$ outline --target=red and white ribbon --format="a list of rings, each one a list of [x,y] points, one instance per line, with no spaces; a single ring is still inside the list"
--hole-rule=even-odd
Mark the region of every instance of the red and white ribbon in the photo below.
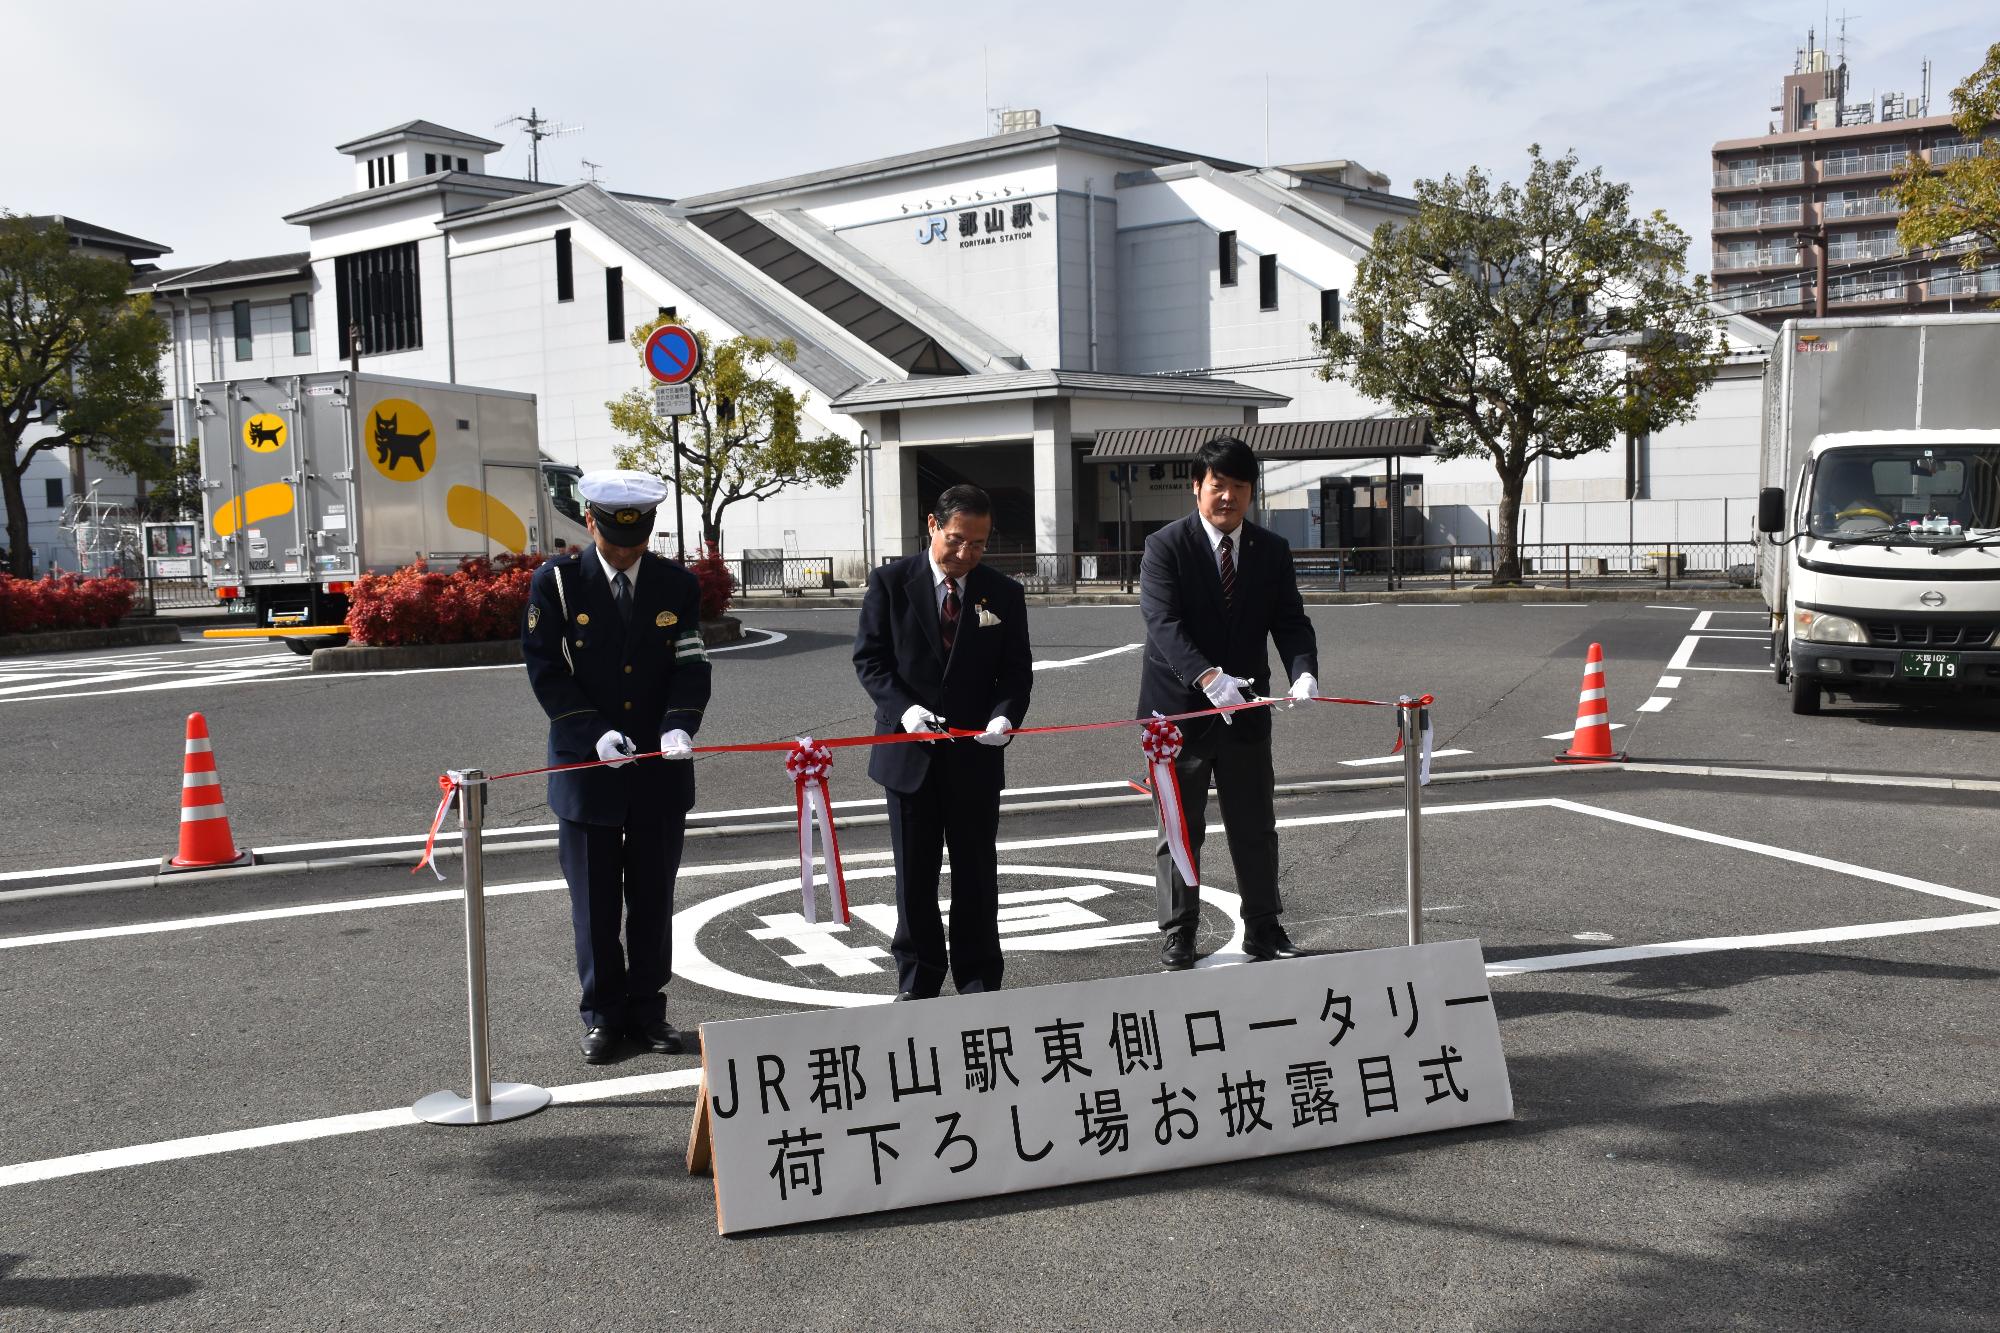
[[[1184,882],[1191,887],[1198,887],[1200,883],[1188,832],[1174,760],[1183,748],[1183,735],[1178,725],[1157,714],[1143,723],[1142,747],[1147,763],[1157,810],[1172,859]]]
[[[1429,714],[1430,695],[1415,701],[1409,695],[1401,695],[1398,700],[1398,706],[1406,713],[1414,711],[1422,720],[1419,761],[1419,786],[1430,785],[1433,753],[1433,728]],[[1400,754],[1404,746],[1402,725],[1399,720],[1398,732],[1391,754]]]
[[[827,778],[832,762],[831,749],[808,736],[800,738],[786,754],[785,765],[795,783],[799,839],[802,913],[807,923],[817,922],[817,912],[813,861],[814,823],[818,824],[837,924],[846,925],[849,921],[849,904],[831,808]]]

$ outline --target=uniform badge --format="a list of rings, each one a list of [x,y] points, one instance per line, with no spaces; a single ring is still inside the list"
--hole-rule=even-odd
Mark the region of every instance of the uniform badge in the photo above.
[[[678,618],[673,611],[662,611],[657,614],[655,621],[656,627],[665,628],[671,627],[677,624]]]
[[[576,623],[581,626],[585,626],[589,624],[590,618],[588,613],[579,613],[576,617]]]
[[[532,632],[537,629],[539,621],[539,608],[531,604],[528,609],[526,621],[528,630]]]
[[[616,523],[622,526],[629,526],[636,525],[641,519],[641,512],[634,508],[624,508],[616,511],[613,517]]]

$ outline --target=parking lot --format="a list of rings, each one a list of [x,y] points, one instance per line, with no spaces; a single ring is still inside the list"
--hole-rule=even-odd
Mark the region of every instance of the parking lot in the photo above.
[[[1314,607],[1327,691],[1361,698],[1436,695],[1437,780],[1424,794],[1426,937],[1481,941],[1514,1087],[1516,1119],[1474,1129],[718,1239],[709,1184],[683,1171],[696,1058],[635,1056],[602,1070],[578,1062],[568,915],[537,778],[495,787],[488,918],[495,1076],[551,1087],[553,1108],[509,1125],[450,1131],[412,1122],[409,1102],[464,1079],[463,924],[457,885],[407,873],[446,766],[504,772],[540,763],[542,727],[519,668],[329,678],[255,645],[10,662],[0,697],[16,784],[0,873],[0,993],[12,1094],[0,1158],[0,1299],[8,1327],[414,1327],[492,1319],[519,1326],[1311,1326],[1446,1329],[1993,1326],[1987,1275],[1999,1191],[1991,1090],[1998,1076],[2000,712],[1964,702],[1795,717],[1768,673],[1767,619],[1755,603],[1661,603]],[[805,926],[780,757],[724,754],[698,760],[700,807],[679,887],[669,1014],[678,1025],[890,998],[887,835],[860,757],[843,751],[831,777],[856,912],[844,931]],[[1009,750],[1000,860],[1010,987],[1152,971],[1151,825],[1130,731],[1022,739]],[[1299,945],[1324,953],[1393,946],[1405,938],[1400,773],[1387,709],[1317,705],[1275,718],[1286,921]],[[854,611],[757,608],[745,644],[719,656],[704,744],[865,732],[868,712],[847,660]],[[1036,607],[1034,724],[1130,716],[1142,630],[1136,607]],[[137,887],[172,844],[184,715],[207,715],[238,840],[271,854],[251,875]],[[1621,768],[1557,768],[1590,643],[1603,643]],[[1204,863],[1204,965],[1238,965],[1231,875],[1218,828]]]

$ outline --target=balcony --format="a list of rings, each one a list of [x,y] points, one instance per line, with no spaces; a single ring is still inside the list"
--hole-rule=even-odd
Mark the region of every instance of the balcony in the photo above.
[[[1844,263],[1865,260],[1889,259],[1901,257],[1906,253],[1905,249],[1893,239],[1874,239],[1831,244],[1828,249],[1828,259],[1830,263]]]
[[[1845,157],[1829,157],[1820,162],[1822,179],[1837,179],[1890,173],[1902,168],[1910,156],[1906,149],[1897,151]]]
[[[1975,143],[1958,143],[1934,146],[1929,153],[1929,160],[1934,167],[1941,167],[1951,162],[1976,157],[1980,154],[1982,145]]]
[[[1796,267],[1800,262],[1798,250],[1792,244],[1716,252],[1713,259],[1714,271],[1734,271],[1770,267]]]
[[[1719,303],[1734,313],[1786,308],[1800,305],[1805,300],[1799,284],[1793,283],[1774,289],[1760,289],[1719,297]]]
[[[1803,177],[1803,164],[1798,158],[1746,166],[1717,169],[1713,172],[1714,188],[1739,188],[1801,181]]]
[[[1883,283],[1875,283],[1832,286],[1829,291],[1829,304],[1899,302],[1906,299],[1907,288],[1899,277]]]
[[[1803,218],[1802,205],[1791,204],[1758,208],[1745,208],[1714,211],[1711,230],[1725,230],[1800,223]]]
[[[1978,296],[2000,296],[2000,270],[1985,269],[1978,271],[1950,271],[1936,272],[1924,285],[1924,299],[1968,298]]]
[[[1900,215],[1904,210],[1900,203],[1884,195],[1860,199],[1828,199],[1824,205],[1825,216],[1828,221],[1848,218]]]

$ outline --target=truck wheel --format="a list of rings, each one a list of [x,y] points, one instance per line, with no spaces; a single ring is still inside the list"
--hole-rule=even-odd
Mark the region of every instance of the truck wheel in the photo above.
[[[325,645],[320,641],[314,638],[296,637],[287,637],[283,641],[289,650],[296,655],[309,657],[316,648]]]
[[[1817,715],[1821,713],[1822,693],[1816,679],[1793,670],[1790,674],[1791,710],[1796,715]]]
[[[1771,642],[1771,662],[1775,682],[1781,685],[1787,684],[1789,679],[1789,660],[1788,647],[1784,635],[1774,630]]]

